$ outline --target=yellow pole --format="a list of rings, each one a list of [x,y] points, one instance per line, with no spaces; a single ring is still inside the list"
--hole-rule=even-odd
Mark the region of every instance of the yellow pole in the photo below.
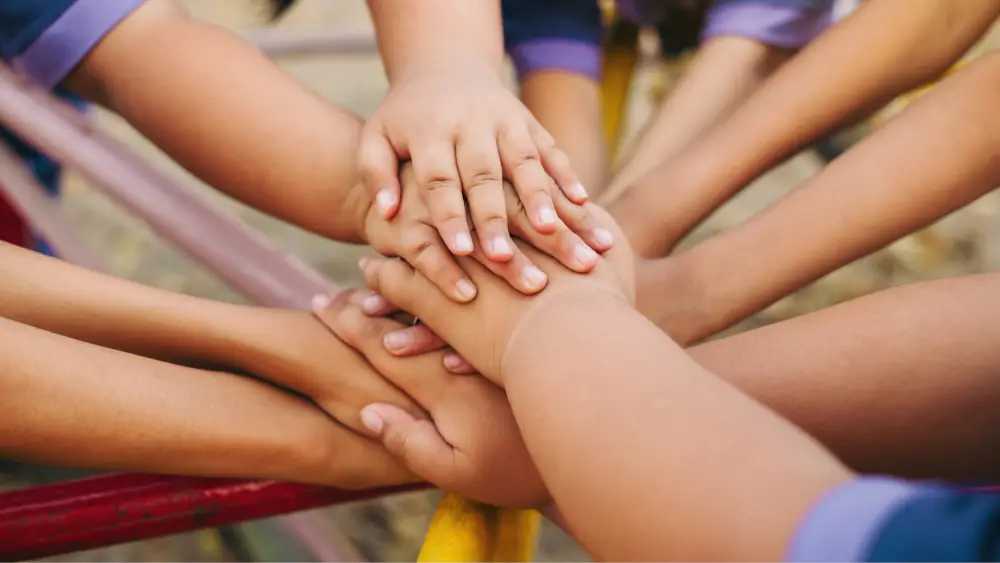
[[[604,133],[610,160],[614,163],[622,135],[633,75],[638,62],[638,28],[632,24],[616,19],[613,8],[609,8],[604,11],[608,30],[604,48],[604,59],[601,84]]]
[[[443,562],[467,563],[501,561],[521,563],[531,561],[540,523],[540,516],[536,511],[499,508],[464,499],[455,493],[446,493],[435,512],[424,543],[417,559],[418,563]]]

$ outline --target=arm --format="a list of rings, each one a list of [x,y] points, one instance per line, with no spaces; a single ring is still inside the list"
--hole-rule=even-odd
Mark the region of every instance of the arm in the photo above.
[[[0,318],[0,338],[4,343],[0,358],[0,407],[5,412],[0,428],[0,450],[8,458],[76,467],[227,477],[265,478],[354,487],[405,482],[411,477],[375,444],[338,425],[307,402],[247,378],[180,367],[87,344]]]
[[[988,55],[949,79],[904,114],[844,155],[803,186],[746,223],[699,244],[688,251],[650,265],[639,278],[639,308],[656,323],[679,339],[688,343],[716,333],[800,287],[903,236],[929,224],[989,192],[1000,182],[1000,115],[995,110],[995,93],[1000,86],[1000,55]],[[684,286],[684,299],[664,293],[664,287]]]
[[[354,157],[361,129],[360,120],[309,91],[242,39],[221,28],[192,19],[172,0],[148,0],[126,15],[84,57],[66,82],[73,90],[116,111],[183,166],[210,185],[254,207],[328,237],[349,242],[364,242],[363,219],[368,207],[367,197],[359,187]],[[103,0],[78,0],[73,9],[104,10]]]
[[[662,256],[715,209],[759,175],[810,142],[844,124],[863,117],[897,96],[938,76],[968,50],[1000,13],[1000,4],[990,0],[957,3],[946,0],[869,0],[855,13],[823,35],[777,73],[721,127],[713,131],[640,180],[613,204],[612,213],[623,225],[636,250],[644,256]]]

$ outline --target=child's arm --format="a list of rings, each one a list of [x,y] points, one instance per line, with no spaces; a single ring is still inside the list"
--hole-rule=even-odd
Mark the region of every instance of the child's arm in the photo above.
[[[622,224],[637,252],[647,257],[662,256],[715,209],[757,176],[801,147],[839,126],[860,118],[891,100],[895,96],[935,78],[957,60],[983,33],[1000,13],[1000,4],[992,0],[976,0],[958,3],[947,0],[869,0],[855,13],[823,35],[785,66],[724,124],[643,178],[614,202],[612,213]]]
[[[226,477],[266,478],[355,487],[405,482],[412,477],[379,446],[337,424],[309,403],[252,379],[176,366],[80,342],[0,317],[0,339],[4,344],[0,353],[0,406],[4,413],[0,427],[0,450],[6,458],[83,468],[144,471]]]
[[[470,363],[488,368],[484,373],[503,384],[529,452],[571,531],[597,558],[612,560],[779,560],[804,513],[827,491],[850,478],[849,472],[802,432],[732,388],[700,366],[627,304],[613,277],[597,271],[585,276],[562,271],[546,262],[552,285],[542,296],[525,298],[488,279],[492,275],[473,262],[463,264],[483,289],[474,303],[456,306],[403,262],[378,260],[368,263],[365,276],[376,291],[413,313],[455,347]],[[386,445],[398,451],[418,444],[398,439]],[[383,426],[383,437],[394,434]]]
[[[1000,115],[995,110],[995,93],[1000,86],[1000,55],[988,55],[949,78],[905,113],[840,158],[803,186],[745,223],[673,257],[660,260],[639,270],[639,309],[681,342],[692,342],[722,330],[798,288],[971,202],[995,187],[1000,179]]]
[[[183,364],[241,370],[307,396],[335,418],[354,430],[363,430],[357,413],[372,400],[391,402],[422,418],[423,412],[415,403],[383,378],[364,359],[330,333],[307,312],[236,305],[176,294],[97,273],[11,245],[0,245],[0,316],[95,345]]]
[[[365,183],[386,218],[391,218],[399,207],[398,161],[412,158],[418,185],[444,242],[455,255],[468,255],[473,247],[466,215],[465,196],[473,224],[488,259],[506,263],[514,250],[507,228],[501,180],[510,178],[529,213],[534,228],[543,233],[551,232],[560,222],[560,211],[553,203],[553,179],[569,199],[577,203],[586,202],[586,193],[578,182],[564,154],[556,148],[553,139],[504,85],[499,72],[504,58],[499,1],[470,2],[399,0],[369,0],[390,85],[390,94],[367,123],[358,156]]]
[[[219,27],[190,18],[174,0],[80,0],[59,2],[72,5],[50,31],[60,25],[71,30],[73,38],[86,38],[90,19],[113,6],[133,5],[117,25],[110,25],[84,49],[68,41],[80,63],[66,82],[72,89],[113,109],[177,161],[205,182],[254,207],[330,238],[352,242],[364,242],[364,219],[369,203],[358,179],[354,158],[362,124],[360,120],[303,87],[243,39]],[[49,52],[66,58],[67,54],[51,48]],[[37,44],[47,39],[43,32]]]

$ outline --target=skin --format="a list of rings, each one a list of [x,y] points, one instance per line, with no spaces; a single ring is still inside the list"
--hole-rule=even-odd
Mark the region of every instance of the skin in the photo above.
[[[512,258],[515,249],[507,229],[502,183],[504,176],[511,179],[536,231],[550,233],[562,222],[553,202],[554,182],[570,200],[581,205],[588,198],[564,155],[555,145],[553,138],[504,86],[501,79],[503,51],[499,2],[462,2],[410,0],[369,0],[368,4],[378,33],[379,48],[390,84],[390,93],[367,123],[358,156],[364,182],[384,217],[391,220],[399,205],[398,162],[402,159],[412,159],[419,188],[443,241],[454,255],[468,255],[474,249],[464,201],[487,258],[502,263]]]
[[[812,281],[929,224],[981,197],[1000,182],[1000,154],[997,143],[1000,127],[993,94],[1000,85],[1000,55],[984,56],[949,78],[897,118],[846,153],[798,189],[747,222],[670,258],[640,262],[637,266],[639,307],[647,316],[681,342],[693,342],[720,331]]]
[[[221,28],[192,19],[175,0],[147,0],[104,37],[69,77],[65,84],[80,95],[114,110],[194,175],[223,192],[262,211],[332,239],[357,243],[370,243],[413,262],[424,264],[417,256],[426,249],[449,254],[436,229],[413,232],[404,228],[381,230],[381,238],[373,238],[366,230],[367,217],[373,208],[355,158],[365,125],[355,116],[327,102],[289,76],[244,39]],[[475,289],[466,277],[446,288],[456,300],[466,301],[475,295]],[[417,91],[394,92],[392,99],[406,107],[408,97],[424,95]],[[564,212],[555,227],[576,229],[570,213]],[[423,146],[418,138],[413,146]]]
[[[722,125],[664,162],[633,184],[611,204],[610,211],[623,226],[636,252],[647,258],[662,257],[707,216],[760,175],[804,147],[841,127],[864,117],[903,93],[932,80],[953,65],[983,34],[1000,14],[1000,4],[987,0],[957,3],[946,0],[871,0],[864,3],[856,12],[813,42],[766,83]]]

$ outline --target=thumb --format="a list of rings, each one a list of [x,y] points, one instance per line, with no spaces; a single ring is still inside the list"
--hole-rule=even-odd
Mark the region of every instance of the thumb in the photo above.
[[[443,439],[434,423],[430,421],[419,419],[399,408],[388,404],[377,403],[366,406],[361,410],[360,417],[365,427],[378,436],[388,451],[403,461],[414,473],[438,486],[446,487],[455,477],[455,454],[452,446]]]
[[[363,130],[358,149],[358,167],[366,191],[372,199],[379,215],[388,220],[395,215],[399,207],[401,190],[398,179],[399,160],[395,150],[386,136],[376,125],[370,124]]]

